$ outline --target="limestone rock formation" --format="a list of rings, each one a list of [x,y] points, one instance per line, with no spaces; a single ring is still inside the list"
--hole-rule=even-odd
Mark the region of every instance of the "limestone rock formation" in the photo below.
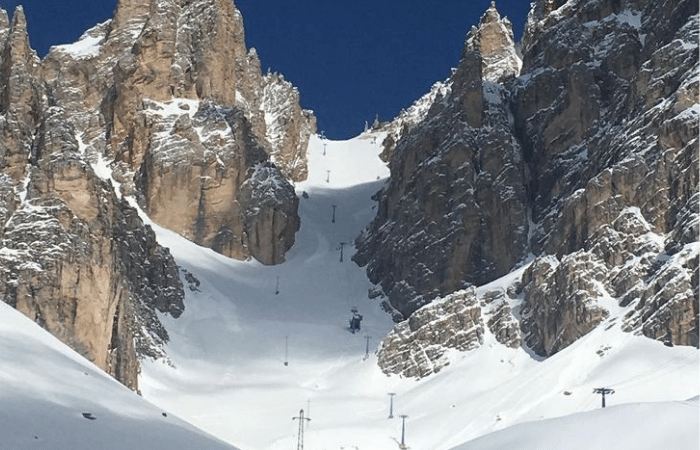
[[[426,118],[433,104],[440,103],[451,93],[451,84],[449,79],[445,82],[436,82],[431,88],[431,90],[416,101],[408,108],[401,111],[399,115],[391,121],[381,124],[376,130],[386,132],[386,136],[382,144],[384,150],[379,157],[385,162],[389,162],[399,140]]]
[[[480,298],[486,312],[487,320],[487,327],[490,333],[495,337],[496,341],[505,346],[512,348],[519,348],[522,342],[522,338],[518,319],[516,319],[515,314],[511,305],[518,297],[517,291],[520,289],[520,283],[516,282],[515,284],[508,287],[507,292],[500,289],[485,291]]]
[[[0,235],[0,298],[24,313],[66,343],[132,389],[137,389],[138,356],[160,356],[160,347],[168,338],[157,317],[156,310],[177,317],[182,313],[184,294],[176,266],[168,251],[157,244],[153,232],[145,226],[133,208],[117,198],[110,183],[100,179],[81,155],[72,127],[64,119],[64,111],[56,107],[47,109],[34,140],[34,149],[22,201],[7,219]]]
[[[467,38],[466,46],[479,52],[482,62],[482,78],[485,83],[499,83],[515,76],[519,73],[521,62],[515,47],[512,26],[509,20],[501,17],[496,8],[494,1],[482,17],[478,27],[473,27]],[[438,105],[449,101],[452,85],[452,77],[444,82],[438,82],[433,85],[430,91],[401,113],[393,120],[381,125],[380,130],[387,132],[387,137],[383,143],[385,149],[382,155],[383,160],[389,161],[398,141],[403,136],[425,119],[434,104]]]
[[[522,67],[515,65],[507,26],[492,6],[469,35],[462,60],[447,84],[450,90],[431,104],[429,112],[401,135],[391,155],[391,182],[377,196],[379,207],[376,219],[357,241],[359,250],[355,258],[388,296],[391,305],[409,319],[435,301],[445,308],[444,298],[470,285],[480,286],[527,263],[515,295],[498,303],[504,321],[490,330],[501,342],[522,343],[544,357],[558,352],[603,322],[674,345],[698,345],[698,274],[700,217],[698,209],[698,4],[692,1],[539,0],[533,3],[522,41]],[[521,259],[530,252],[533,263]]]
[[[511,22],[506,18],[501,18],[493,1],[490,6],[482,17],[478,27],[474,27],[468,37],[468,41],[472,41],[471,45],[479,50],[482,58],[482,73],[484,81],[499,83],[507,80],[519,74],[522,63],[514,45],[514,39]]]
[[[310,111],[301,109],[299,91],[280,74],[268,73],[263,78],[263,94],[262,105],[266,126],[266,140],[271,144],[270,160],[289,178],[294,181],[304,181],[308,175],[308,169],[306,163],[306,152],[310,136],[317,130],[316,119]]]
[[[381,284],[393,307],[406,317],[436,297],[445,295],[472,284],[482,284],[507,273],[526,255],[528,228],[525,172],[520,144],[511,131],[508,94],[503,85],[483,78],[481,42],[503,41],[514,48],[509,23],[497,18],[497,13],[490,10],[482,20],[482,27],[469,33],[459,66],[448,81],[445,96],[433,103],[426,117],[402,137],[392,154],[390,183],[379,195],[378,215],[371,225],[357,240],[358,252],[353,259],[361,265],[367,265],[367,272],[372,282]]]
[[[449,363],[449,359],[444,357],[449,348],[464,351],[479,347],[483,341],[484,325],[481,315],[481,309],[474,288],[472,288],[464,291],[459,291],[441,300],[418,310],[407,320],[397,325],[394,329],[381,343],[378,355],[378,364],[385,373],[395,373],[410,377],[421,378],[437,372]]]
[[[301,109],[299,92],[279,74],[262,74],[255,49],[246,49],[242,17],[230,0],[119,0],[113,19],[97,25],[72,44],[55,46],[41,62],[30,45],[23,10],[16,9],[11,24],[5,11],[0,10],[0,299],[11,304],[133,389],[137,389],[138,357],[161,357],[167,336],[156,311],[177,317],[182,313],[184,292],[175,262],[129,202],[133,198],[154,221],[227,256],[273,264],[281,263],[299,228],[298,201],[291,183],[307,177],[305,150],[316,123],[311,112]]]
[[[521,311],[523,330],[527,333],[525,343],[539,355],[551,355],[566,347],[590,331],[608,316],[609,312],[598,304],[598,299],[608,294],[601,286],[605,276],[606,267],[594,258],[584,254],[575,253],[565,256],[561,262],[552,256],[540,258],[528,268],[523,276],[523,282],[526,301]]]
[[[295,234],[299,227],[296,197],[292,186],[275,165],[268,164],[269,175],[275,182],[276,190],[264,190],[262,195],[278,196],[265,200],[286,214],[276,216],[276,230],[266,228],[272,225],[257,204],[252,204],[252,197],[243,187],[250,182],[256,167],[268,161],[267,154],[254,135],[251,125],[242,111],[234,108],[226,109],[213,103],[181,100],[176,104],[168,105],[151,101],[141,113],[144,123],[151,134],[149,146],[136,178],[136,188],[143,207],[156,222],[181,234],[191,240],[211,248],[225,255],[241,259],[252,256],[265,264],[276,264],[284,261],[284,255],[294,242]],[[259,249],[273,246],[278,250],[272,254]],[[272,241],[261,241],[268,237]]]
[[[518,348],[521,343],[521,335],[518,324],[510,307],[511,296],[502,290],[494,290],[478,293],[474,287],[452,293],[419,309],[408,319],[396,325],[392,332],[381,342],[378,353],[378,365],[387,374],[399,374],[403,376],[421,378],[438,372],[450,363],[449,355],[451,351],[470,351],[482,346],[487,332],[494,336],[497,342],[512,348]]]
[[[6,11],[0,9],[0,134],[0,166],[13,185],[21,182],[26,174],[28,160],[32,143],[31,138],[40,120],[40,114],[45,103],[43,86],[38,78],[39,60],[35,51],[30,47],[25,16],[22,7],[17,7],[10,25]]]
[[[277,168],[270,163],[260,163],[252,168],[250,176],[241,188],[240,200],[242,204],[250,205],[243,224],[249,238],[251,254],[264,264],[274,264],[284,259],[284,255],[288,249],[287,242],[293,242],[295,233],[299,230],[301,224],[297,214],[298,205],[299,201],[293,190],[288,189],[284,179],[280,177]]]
[[[596,325],[601,315],[580,307],[594,299],[614,299],[606,310],[625,307],[629,331],[637,330],[650,337],[684,345],[698,345],[697,268],[698,135],[697,110],[698,98],[697,5],[692,2],[632,2],[619,4],[599,1],[567,3],[536,19],[532,14],[524,41],[524,65],[531,75],[521,77],[515,90],[515,126],[522,138],[531,179],[532,218],[538,225],[531,242],[534,253],[556,255],[567,266],[582,266],[563,278],[559,268],[541,280],[545,293],[535,288],[525,299],[525,310],[550,310],[547,315],[524,323],[534,344],[543,354],[551,354],[560,344],[551,342],[551,336],[559,335],[567,342]],[[555,325],[553,317],[562,313],[543,298],[553,296],[577,314]],[[599,283],[598,287],[580,285],[581,276]],[[672,281],[665,290],[658,280]]]
[[[43,63],[44,76],[54,98],[68,111],[87,151],[94,159],[104,158],[123,194],[136,196],[144,210],[157,222],[202,245],[210,247],[228,256],[241,259],[256,257],[243,222],[251,223],[251,212],[256,206],[241,203],[239,192],[253,166],[262,161],[273,161],[288,195],[294,191],[288,181],[304,180],[307,174],[305,152],[310,134],[315,131],[315,117],[299,106],[299,93],[279,75],[262,75],[257,52],[246,48],[241,14],[229,0],[152,0],[146,3],[125,1],[119,3],[113,20],[89,30],[78,43],[53,48]],[[287,251],[294,243],[294,233],[285,232],[283,243],[273,243]],[[296,213],[286,215],[291,220],[285,228],[293,229],[299,217]],[[283,262],[284,251],[273,259],[265,259],[266,265]],[[82,92],[74,90],[75,84],[87,84],[92,87]]]

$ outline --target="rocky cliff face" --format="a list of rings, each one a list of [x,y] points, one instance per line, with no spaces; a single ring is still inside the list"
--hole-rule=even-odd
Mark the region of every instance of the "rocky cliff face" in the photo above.
[[[421,306],[467,286],[482,285],[526,263],[526,254],[534,258],[517,284],[517,301],[504,308],[518,318],[522,341],[543,357],[557,352],[604,321],[618,323],[623,329],[674,344],[698,346],[698,113],[698,4],[691,1],[615,1],[598,0],[558,2],[534,2],[522,41],[522,67],[518,66],[507,25],[499,19],[493,5],[468,36],[462,61],[448,82],[450,93],[434,101],[428,114],[399,140],[391,157],[391,183],[378,194],[379,212],[374,222],[357,241],[359,251],[355,258],[382,287],[392,307],[408,318]],[[407,372],[387,363],[384,370]]]
[[[454,351],[468,351],[484,345],[486,330],[494,336],[498,343],[516,349],[521,343],[518,322],[513,315],[509,305],[513,291],[507,292],[498,289],[477,291],[474,287],[452,293],[418,310],[408,319],[402,322],[381,342],[378,353],[378,365],[387,373],[397,373],[407,377],[421,378],[438,372],[450,363],[449,352]]]
[[[0,180],[4,191],[14,198],[14,208],[7,213],[0,236],[0,298],[24,313],[66,343],[132,389],[137,389],[138,356],[162,357],[160,348],[167,339],[167,334],[157,318],[156,311],[178,317],[183,310],[183,291],[176,266],[168,251],[157,244],[153,232],[143,224],[136,211],[116,196],[110,183],[99,178],[80,152],[73,129],[65,120],[65,112],[56,106],[45,110],[33,142],[26,178],[18,185],[5,173]]]
[[[241,14],[229,0],[202,0],[198,1],[152,0],[148,3],[123,1],[119,3],[114,19],[87,32],[78,43],[53,48],[44,63],[44,76],[57,102],[69,104],[81,138],[89,153],[104,157],[123,193],[136,196],[140,204],[154,221],[227,256],[242,259],[253,257],[266,264],[282,263],[284,254],[293,244],[299,221],[294,203],[277,201],[277,232],[265,234],[274,240],[250,242],[257,226],[255,213],[261,210],[255,205],[245,203],[240,189],[253,173],[257,164],[273,161],[278,182],[286,191],[285,198],[294,193],[290,181],[304,180],[307,174],[305,152],[310,134],[315,131],[315,120],[310,112],[300,109],[298,92],[279,75],[262,75],[256,51],[246,49]],[[76,92],[74,85],[86,82],[96,87],[95,92]],[[260,223],[268,221],[261,215]]]
[[[510,130],[509,92],[497,80],[512,78],[518,65],[509,23],[500,19],[494,7],[482,18],[482,28],[469,33],[460,64],[446,84],[449,88],[442,97],[437,95],[425,118],[401,138],[392,154],[390,184],[379,195],[378,217],[357,241],[359,250],[353,259],[361,265],[367,265],[370,280],[381,284],[393,307],[406,317],[436,297],[448,294],[471,284],[482,284],[507,273],[526,254],[528,228],[525,168],[520,144]],[[491,43],[494,39],[508,43],[511,57],[498,60],[506,62],[499,71],[483,70],[482,43],[487,46],[483,53],[492,54]]]
[[[306,178],[305,149],[316,122],[312,114],[299,106],[299,92],[278,74],[262,75],[256,51],[245,47],[242,17],[230,0],[158,0],[142,1],[120,0],[113,19],[88,30],[77,43],[53,47],[42,62],[31,48],[21,7],[16,10],[11,24],[5,11],[0,12],[0,298],[20,310],[128,386],[137,389],[138,357],[160,357],[167,334],[157,317],[157,311],[177,317],[182,313],[184,292],[175,262],[129,202],[132,197],[154,221],[227,256],[244,259],[252,257],[267,265],[281,263],[299,228],[298,201],[290,182]]]
[[[527,165],[531,173],[532,220],[540,225],[533,234],[532,247],[537,254],[555,255],[558,259],[539,283],[525,275],[522,283],[526,286],[524,327],[529,343],[542,354],[552,354],[592,328],[616,306],[602,307],[600,299],[610,298],[624,310],[625,329],[638,330],[649,337],[683,345],[698,345],[697,269],[698,203],[698,29],[697,3],[685,1],[616,3],[600,1],[596,2],[568,2],[545,16],[531,14],[524,40],[524,65],[531,76],[521,77],[515,91],[514,111],[516,131],[525,143]],[[542,42],[577,42],[575,46],[554,45],[542,46]],[[536,93],[549,86],[549,98],[543,98]],[[562,303],[561,307],[549,305],[545,297]]]

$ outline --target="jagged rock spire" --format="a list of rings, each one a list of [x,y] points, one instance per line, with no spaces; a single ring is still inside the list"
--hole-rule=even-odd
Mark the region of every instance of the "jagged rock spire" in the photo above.
[[[9,27],[9,18],[6,11],[4,9],[0,8],[0,33],[4,33]]]
[[[3,12],[1,20],[4,26],[5,41],[0,41],[0,118],[5,115],[4,120],[0,121],[0,151],[0,167],[15,183],[19,183],[26,173],[26,163],[31,145],[31,140],[40,116],[43,98],[43,85],[39,82],[37,77],[40,61],[35,52],[30,46],[25,15],[22,6],[17,6],[11,25],[7,26],[7,15]]]
[[[482,73],[484,81],[500,82],[510,77],[518,76],[521,65],[521,61],[516,52],[511,22],[506,18],[501,18],[494,1],[481,18],[478,27],[473,27],[467,38],[466,47],[476,49],[480,52],[482,59]]]
[[[3,94],[0,100],[0,110],[7,109],[11,103],[22,109],[29,103],[27,96],[31,94],[27,90],[30,80],[40,63],[35,51],[30,46],[25,14],[22,6],[17,6],[9,29],[7,41],[1,57],[3,63],[0,69],[0,78],[3,82]],[[7,17],[5,13],[2,22],[7,22]]]

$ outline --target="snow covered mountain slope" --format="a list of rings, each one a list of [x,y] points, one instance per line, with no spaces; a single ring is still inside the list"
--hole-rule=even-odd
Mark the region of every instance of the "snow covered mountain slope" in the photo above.
[[[697,427],[698,419],[698,397],[689,401],[640,404],[630,404],[597,411],[576,414],[563,418],[516,426],[484,437],[455,448],[454,450],[495,450],[507,448],[517,448],[521,450],[561,449],[576,450],[611,448],[618,450],[658,449],[662,448],[687,449],[700,448],[700,441],[697,433],[687,432]],[[664,433],[658,433],[660,424],[664,427]]]
[[[269,267],[254,261],[234,261],[195,245],[168,231],[154,226],[160,242],[169,248],[181,268],[187,291],[185,313],[178,319],[161,317],[171,337],[166,349],[171,363],[144,362],[140,384],[145,398],[244,450],[292,449],[297,444],[300,409],[310,421],[304,431],[306,448],[374,450],[395,449],[402,439],[402,414],[406,414],[405,444],[413,448],[448,450],[480,437],[521,423],[536,422],[506,431],[512,437],[548,423],[565,433],[578,415],[544,423],[543,420],[600,408],[600,398],[592,389],[606,386],[617,391],[607,398],[608,406],[645,402],[640,406],[624,406],[635,417],[651,421],[670,407],[646,403],[685,401],[698,395],[699,351],[691,347],[666,347],[662,343],[620,331],[620,324],[612,318],[553,357],[540,358],[521,347],[511,348],[499,343],[489,329],[484,330],[482,346],[470,352],[447,351],[448,365],[438,373],[419,380],[383,374],[376,364],[375,348],[394,325],[378,300],[367,299],[371,286],[363,270],[348,260],[354,251],[352,241],[376,212],[371,196],[385,183],[388,170],[378,157],[384,135],[367,133],[347,142],[325,141],[313,136],[309,149],[309,179],[295,186],[300,197],[301,229],[284,265]],[[697,410],[682,407],[673,413],[685,426],[666,420],[648,432],[658,437],[682,429],[684,446],[678,450],[695,450],[693,438],[698,435]],[[350,334],[347,323],[355,306],[363,316],[362,331]],[[478,289],[479,293],[506,287],[514,280],[512,275]],[[622,420],[612,433],[634,433],[631,422]],[[395,393],[391,420],[389,393]]]
[[[195,448],[211,450],[235,449],[147,402],[77,354],[19,312],[0,301],[0,438],[0,448],[7,450],[43,449],[48,450],[100,450],[148,449],[189,450]]]

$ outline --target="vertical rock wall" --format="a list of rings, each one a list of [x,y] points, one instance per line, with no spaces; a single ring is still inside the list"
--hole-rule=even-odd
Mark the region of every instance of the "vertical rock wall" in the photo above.
[[[698,190],[698,4],[691,1],[561,1],[543,0],[533,3],[522,41],[522,67],[509,56],[516,54],[505,25],[492,6],[468,36],[465,54],[449,82],[449,94],[433,97],[429,113],[400,138],[391,157],[391,183],[377,195],[380,204],[377,218],[358,240],[359,251],[354,259],[366,267],[372,282],[380,283],[390,302],[404,317],[423,316],[453,300],[451,293],[471,284],[480,286],[516,268],[528,252],[534,260],[521,277],[511,304],[502,304],[494,317],[507,318],[494,334],[514,337],[511,317],[519,317],[519,340],[542,356],[553,355],[603,322],[673,344],[698,346],[698,237],[699,233]],[[420,374],[438,366],[445,342],[431,342],[433,361],[399,367],[389,361],[384,370]],[[392,360],[391,354],[410,351],[412,343],[397,344],[396,335],[384,348],[383,362]],[[405,324],[394,331],[403,340]]]
[[[597,313],[596,299],[612,298],[625,309],[625,329],[681,345],[698,345],[697,268],[698,131],[697,118],[698,92],[697,3],[684,1],[650,2],[596,2],[570,2],[538,17],[531,15],[524,40],[523,64],[530,74],[520,78],[515,92],[514,113],[516,130],[522,136],[528,169],[531,174],[532,219],[539,224],[531,243],[535,252],[556,255],[560,261],[541,281],[526,278],[525,310],[533,313],[522,325],[531,345],[543,354],[551,354],[587,332],[609,312]],[[588,280],[584,287],[577,284],[582,277]]]
[[[246,49],[242,17],[230,0],[120,0],[113,19],[88,30],[77,43],[53,47],[42,62],[31,48],[22,8],[16,10],[12,20],[0,9],[0,298],[20,310],[131,388],[137,389],[138,357],[163,357],[162,345],[168,337],[155,311],[178,317],[183,309],[183,290],[174,261],[123,196],[133,196],[154,221],[227,256],[243,259],[253,257],[268,265],[282,262],[299,229],[298,202],[290,181],[306,177],[305,149],[316,122],[311,113],[300,108],[298,92],[280,77],[263,76],[255,49]]]
[[[391,156],[391,177],[389,185],[378,194],[379,204],[377,217],[357,241],[358,251],[353,260],[365,266],[371,280],[382,285],[393,307],[406,317],[436,297],[448,294],[472,284],[482,284],[508,273],[526,254],[528,229],[525,173],[520,145],[510,128],[509,94],[498,81],[514,76],[518,63],[509,22],[502,20],[493,6],[482,18],[482,23],[469,34],[460,63],[447,83],[450,89],[444,97],[436,98],[425,118],[401,138]],[[492,71],[487,65],[485,77],[482,42],[489,57],[499,61],[499,71]],[[492,42],[503,42],[505,47],[497,51]]]
[[[73,129],[65,120],[62,109],[54,107],[46,109],[34,141],[34,150],[26,185],[12,189],[24,198],[4,224],[0,238],[0,298],[24,313],[74,349],[132,389],[138,386],[138,356],[161,356],[159,348],[168,339],[156,315],[156,310],[178,317],[182,311],[184,294],[175,263],[167,251],[158,245],[151,230],[144,225],[134,210],[116,196],[110,184],[98,178],[79,152]]]
[[[262,76],[256,50],[246,48],[241,14],[230,1],[206,0],[195,1],[152,0],[146,3],[120,2],[113,20],[89,30],[79,43],[53,48],[43,64],[44,76],[56,102],[66,107],[87,151],[94,159],[105,158],[123,194],[135,196],[152,219],[201,245],[210,247],[228,256],[241,259],[252,257],[248,224],[257,208],[240,202],[239,191],[254,166],[264,160],[271,160],[278,169],[277,178],[289,193],[294,193],[289,180],[300,181],[306,178],[305,152],[310,134],[315,132],[315,118],[299,106],[299,94],[290,84],[271,76]],[[283,262],[283,254],[293,245],[298,217],[292,202],[283,208],[290,219],[284,233],[283,252],[264,263],[273,264]],[[95,85],[95,91],[75,92],[75,84]],[[280,244],[269,242],[258,245],[267,246]]]

